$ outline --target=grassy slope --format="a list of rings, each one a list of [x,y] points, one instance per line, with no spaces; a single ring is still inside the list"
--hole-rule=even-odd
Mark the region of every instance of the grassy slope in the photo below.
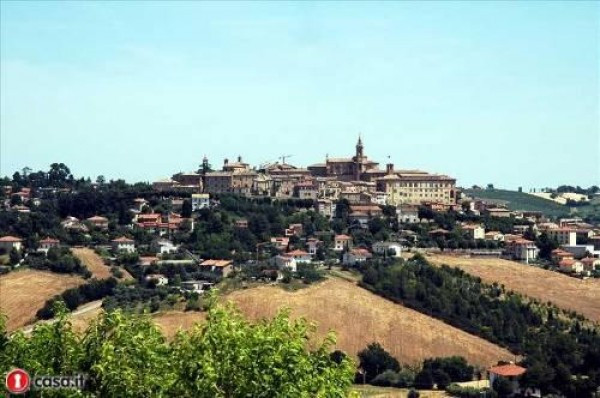
[[[432,255],[427,257],[430,262],[435,265],[445,264],[453,267],[457,267],[475,276],[479,277],[486,283],[496,282],[504,285],[509,289],[544,302],[549,301],[561,308],[576,311],[594,322],[600,322],[600,280],[596,279],[580,280],[555,272],[507,260],[491,258],[472,258],[461,256]]]
[[[12,331],[28,324],[35,320],[35,315],[38,310],[43,307],[45,301],[60,293],[70,288],[75,287],[84,283],[84,279],[79,276],[60,274],[44,271],[26,269],[11,272],[0,277],[0,312],[4,313],[7,317],[7,330]]]

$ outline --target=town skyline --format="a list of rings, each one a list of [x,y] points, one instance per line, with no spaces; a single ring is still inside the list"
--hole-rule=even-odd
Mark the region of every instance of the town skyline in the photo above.
[[[34,3],[3,2],[1,15],[0,168],[4,175],[27,166],[38,170],[58,160],[84,175],[149,182],[163,175],[196,167],[205,153],[217,165],[223,158],[241,155],[254,166],[290,153],[289,162],[302,167],[323,158],[326,153],[336,157],[350,151],[358,131],[362,132],[372,157],[384,162],[388,155],[398,167],[425,169],[454,176],[464,185],[491,183],[512,189],[566,184],[588,186],[600,182],[598,93],[598,3],[402,3],[356,4],[342,8],[333,3],[242,4],[222,7],[214,3],[187,3],[175,8],[152,2],[141,8],[132,3]]]

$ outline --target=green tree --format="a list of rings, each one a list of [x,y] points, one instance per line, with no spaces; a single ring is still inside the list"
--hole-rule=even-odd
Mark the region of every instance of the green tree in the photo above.
[[[375,342],[370,344],[364,349],[358,353],[359,363],[360,368],[365,372],[365,379],[368,383],[378,375],[389,369],[397,373],[400,369],[399,362],[392,356],[378,343]]]
[[[511,395],[513,391],[512,385],[510,381],[504,378],[500,377],[499,377],[494,380],[493,386],[492,384],[493,389],[498,395],[499,398],[503,398],[507,397]]]
[[[185,199],[183,202],[182,207],[181,216],[185,218],[190,218],[192,215],[192,204],[190,200],[189,199]]]
[[[10,252],[9,256],[10,264],[15,265],[19,264],[22,258],[20,253],[17,249],[13,247]]]
[[[209,298],[210,304],[205,322],[186,332],[181,332],[171,341],[166,340],[148,315],[131,315],[118,310],[104,312],[91,324],[83,335],[75,333],[67,317],[65,305],[59,301],[54,306],[57,322],[37,325],[29,338],[20,331],[6,337],[4,317],[0,316],[0,371],[4,373],[14,367],[21,367],[33,374],[63,374],[86,373],[88,377],[85,395],[92,397],[168,397],[172,396],[217,397],[346,397],[352,381],[354,365],[346,356],[338,355],[335,361],[329,355],[336,339],[331,334],[320,344],[311,344],[311,350],[306,345],[316,328],[303,320],[292,321],[285,310],[269,321],[250,323],[233,307],[215,304],[215,298]]]

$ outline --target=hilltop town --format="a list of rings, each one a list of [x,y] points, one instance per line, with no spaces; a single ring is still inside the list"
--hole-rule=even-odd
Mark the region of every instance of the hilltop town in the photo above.
[[[561,214],[510,208],[508,202],[479,197],[493,189],[461,189],[453,177],[419,170],[397,169],[391,163],[382,168],[366,155],[361,137],[351,158],[325,158],[325,162],[300,168],[284,161],[253,167],[238,157],[235,163],[225,159],[220,170],[214,170],[205,156],[199,169],[149,184],[75,177],[66,165],[54,162],[48,171],[22,170],[2,179],[0,222],[0,265],[2,289],[1,311],[8,315],[8,330],[18,330],[54,316],[56,301],[64,301],[69,311],[82,312],[121,309],[135,313],[170,314],[203,313],[207,292],[217,290],[244,302],[246,289],[278,287],[289,293],[305,289],[323,295],[322,285],[369,300],[361,289],[391,300],[395,305],[414,310],[433,328],[451,328],[451,333],[485,347],[484,354],[448,345],[452,358],[434,358],[435,345],[397,359],[401,361],[419,361],[418,370],[381,369],[369,370],[362,381],[387,386],[446,389],[462,396],[473,378],[487,379],[484,391],[504,382],[511,391],[537,396],[550,391],[589,391],[579,380],[563,386],[562,379],[543,379],[539,372],[553,372],[560,365],[591,380],[595,352],[587,327],[600,321],[600,308],[596,308],[598,289],[580,283],[600,281],[600,221],[597,214],[573,215],[569,206],[551,203]],[[557,335],[566,333],[580,342],[577,351],[587,359],[581,363],[562,362],[563,341]],[[361,369],[368,369],[367,357],[385,352],[381,346],[371,344],[348,354],[358,356]],[[523,283],[540,287],[548,277],[570,294],[525,289]],[[512,282],[504,270],[522,267],[522,281]],[[598,199],[598,187],[591,187],[587,197],[594,207]],[[507,359],[510,352],[528,357],[518,365]],[[403,356],[401,347],[387,340],[385,349]],[[550,336],[543,355],[537,347],[541,335]],[[419,332],[404,331],[409,339],[417,339]],[[487,274],[475,267],[489,263]],[[462,375],[453,374],[453,366],[463,369]],[[445,266],[454,262],[461,270]],[[555,324],[554,316],[566,320]],[[578,295],[589,294],[584,301]]]

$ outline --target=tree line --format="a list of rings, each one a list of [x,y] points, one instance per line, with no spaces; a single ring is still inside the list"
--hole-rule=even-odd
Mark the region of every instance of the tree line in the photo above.
[[[600,336],[597,327],[587,325],[583,317],[534,300],[527,299],[496,284],[486,284],[456,268],[431,266],[420,254],[405,262],[393,262],[362,265],[360,269],[363,275],[362,286],[378,294],[426,314],[442,320],[456,327],[508,348],[514,352],[525,356],[523,364],[528,370],[522,382],[524,386],[541,387],[544,393],[559,393],[569,397],[581,397],[590,396],[600,384]]]

